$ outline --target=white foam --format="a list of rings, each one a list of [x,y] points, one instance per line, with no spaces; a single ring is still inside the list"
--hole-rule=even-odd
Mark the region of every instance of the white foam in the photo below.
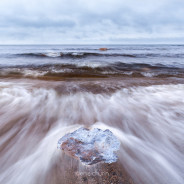
[[[33,183],[46,184],[45,177],[49,175],[54,163],[53,159],[55,159],[57,164],[64,169],[64,163],[68,162],[60,155],[61,151],[57,149],[57,140],[67,133],[75,130],[81,126],[88,126],[92,128],[109,129],[121,142],[121,147],[118,156],[119,159],[136,183],[152,184],[159,183],[169,183],[184,184],[184,178],[183,174],[184,166],[184,102],[184,85],[161,85],[145,87],[141,87],[125,88],[110,95],[81,92],[73,94],[63,95],[58,95],[54,89],[38,88],[34,88],[28,84],[22,84],[10,82],[0,82],[0,120],[1,138],[0,145],[3,149],[0,152],[0,174],[0,183],[10,184],[13,183],[17,184],[24,183],[32,184]]]

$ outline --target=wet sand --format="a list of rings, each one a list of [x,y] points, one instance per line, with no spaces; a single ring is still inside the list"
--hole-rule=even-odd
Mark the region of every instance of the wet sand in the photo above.
[[[90,166],[85,166],[78,162],[80,162],[81,161],[76,161],[66,155],[63,155],[62,158],[61,162],[62,164],[64,159],[65,160],[64,165],[61,166],[58,162],[53,163],[49,173],[50,173],[47,177],[45,181],[46,184],[54,183],[57,184],[74,184],[72,183],[80,184],[84,183],[85,184],[134,184],[132,178],[128,175],[126,171],[119,162],[110,164],[100,163]]]

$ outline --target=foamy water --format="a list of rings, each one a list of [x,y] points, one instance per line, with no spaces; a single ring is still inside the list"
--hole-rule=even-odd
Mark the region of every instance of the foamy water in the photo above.
[[[136,184],[164,184],[168,183],[179,184],[184,184],[184,107],[184,84],[179,84],[142,86],[121,88],[112,93],[104,93],[96,94],[82,90],[74,93],[59,93],[56,89],[46,86],[36,86],[27,81],[17,82],[8,81],[6,82],[0,82],[0,173],[0,183],[7,184],[44,184],[57,183],[62,182],[65,176],[64,172],[67,167],[77,164],[82,168],[79,162],[65,157],[61,151],[57,149],[57,142],[60,137],[81,127],[109,129],[117,136],[121,143],[121,147],[118,153],[119,162],[123,165]],[[65,82],[61,82],[60,86],[64,85]]]

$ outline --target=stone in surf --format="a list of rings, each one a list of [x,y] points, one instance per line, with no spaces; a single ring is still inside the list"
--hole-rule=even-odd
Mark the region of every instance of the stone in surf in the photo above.
[[[83,164],[87,165],[91,165],[102,161],[106,163],[112,163],[117,161],[117,157],[115,153],[114,152],[119,150],[120,144],[119,140],[114,136],[112,132],[108,129],[104,131],[95,127],[93,130],[91,130],[84,128],[79,128],[79,129],[71,133],[67,134],[58,141],[58,148],[62,149],[64,152],[70,156],[80,160]]]

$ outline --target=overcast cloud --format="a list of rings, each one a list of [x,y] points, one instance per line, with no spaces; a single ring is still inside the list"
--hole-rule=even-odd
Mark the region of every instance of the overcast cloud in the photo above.
[[[30,0],[0,0],[0,44],[83,44],[103,44],[116,43],[120,44],[127,43],[184,43],[184,0],[103,0]]]

